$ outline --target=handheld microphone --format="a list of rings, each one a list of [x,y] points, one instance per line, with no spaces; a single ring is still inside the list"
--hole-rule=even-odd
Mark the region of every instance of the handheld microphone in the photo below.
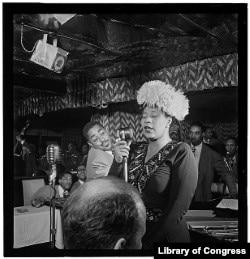
[[[56,163],[61,162],[62,162],[62,151],[60,146],[58,145],[52,144],[48,146],[46,150],[46,157],[49,164],[52,165],[52,173],[51,173],[49,181],[50,185],[52,185],[52,182],[53,184],[56,177]]]
[[[133,134],[133,130],[131,128],[127,127],[123,128],[120,128],[118,132],[119,134],[120,139],[123,140],[124,140],[128,142],[132,140]]]
[[[132,140],[133,134],[133,132],[131,128],[127,127],[119,129],[118,134],[121,140],[122,140],[126,141],[128,145],[130,145]],[[123,157],[124,171],[124,177],[126,182],[128,182],[128,176],[127,161],[127,157]]]

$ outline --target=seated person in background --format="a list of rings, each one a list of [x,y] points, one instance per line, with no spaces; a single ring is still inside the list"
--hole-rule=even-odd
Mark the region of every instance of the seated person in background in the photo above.
[[[82,165],[78,167],[77,174],[78,179],[73,185],[71,189],[71,193],[73,192],[79,187],[86,181],[86,166],[84,165]]]
[[[42,205],[45,200],[48,201],[55,195],[56,198],[67,198],[69,195],[70,189],[72,185],[72,176],[70,172],[64,171],[66,172],[59,173],[58,176],[58,183],[59,184],[55,185],[55,191],[51,185],[46,185],[37,190],[33,196],[32,195],[31,203],[34,207],[35,206],[38,204]]]
[[[86,171],[87,181],[91,179],[103,176],[107,176],[114,159],[112,152],[112,150],[115,146],[115,143],[113,146],[112,140],[109,134],[99,122],[91,121],[84,126],[83,131],[83,135],[87,140],[90,147],[88,154]],[[119,150],[116,151],[119,153]],[[118,145],[118,149],[120,148]]]
[[[238,191],[238,152],[237,154],[238,143],[237,138],[233,137],[228,137],[226,141],[225,142],[226,149],[227,151],[225,155],[223,157],[226,168],[227,173],[231,175],[232,176]],[[227,187],[222,183],[214,183],[212,187],[212,191],[215,193],[217,193],[230,194]]]
[[[227,163],[227,168],[228,170],[233,176],[235,183],[238,183],[238,141],[236,137],[231,136],[229,137],[228,137],[225,143],[226,151],[227,151],[225,156],[224,157],[224,161],[228,162]]]
[[[221,155],[224,155],[226,151],[225,146],[222,142],[218,139],[216,134],[211,127],[204,127],[203,132],[203,142],[209,145],[210,147]]]
[[[189,142],[197,163],[198,167],[198,182],[196,190],[193,201],[196,202],[203,202],[208,201],[212,199],[212,190],[211,190],[213,182],[217,182],[216,177],[222,180],[222,182],[226,184],[228,188],[231,195],[233,196],[237,196],[237,189],[235,184],[231,175],[227,173],[226,168],[221,155],[210,148],[207,144],[203,143],[202,138],[203,127],[202,123],[198,122],[194,122],[190,124],[189,132],[189,136],[190,142]]]
[[[122,180],[112,177],[103,177],[87,182],[75,191],[71,195],[64,205],[62,212],[62,220],[65,249],[141,249],[141,239],[145,232],[146,224],[146,213],[144,205],[139,194],[134,187]]]
[[[77,145],[74,141],[70,141],[68,144],[68,149],[64,155],[63,158],[63,164],[65,167],[67,171],[77,171],[78,166],[79,166],[82,159],[82,158],[81,154],[77,151]]]

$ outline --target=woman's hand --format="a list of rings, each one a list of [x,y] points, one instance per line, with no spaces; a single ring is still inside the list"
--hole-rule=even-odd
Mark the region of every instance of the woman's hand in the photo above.
[[[113,151],[114,157],[117,163],[121,163],[122,162],[124,157],[127,158],[128,158],[129,154],[129,150],[130,150],[129,144],[126,141],[122,140],[117,140],[117,141],[113,146]]]

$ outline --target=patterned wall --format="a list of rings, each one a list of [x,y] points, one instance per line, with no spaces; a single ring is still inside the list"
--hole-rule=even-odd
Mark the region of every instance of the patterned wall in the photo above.
[[[220,57],[215,57],[199,61],[192,62],[179,66],[163,69],[150,74],[147,79],[138,77],[133,86],[139,89],[138,82],[141,81],[152,80],[159,79],[169,83],[184,91],[211,89],[215,87],[225,87],[233,85],[238,86],[238,56],[236,53],[231,55],[227,55]],[[93,115],[92,120],[100,121],[111,134],[115,138],[118,129],[122,126],[130,125],[134,132],[134,138],[138,141],[146,140],[143,137],[142,130],[140,126],[140,115],[135,113],[117,112],[110,111],[105,114],[97,113]],[[220,140],[224,141],[227,136],[231,135],[238,136],[238,121],[236,120],[232,122],[222,122],[201,121],[205,126],[209,126],[213,128],[217,134]],[[113,96],[112,102],[122,97],[121,95],[123,87],[119,88],[118,86],[120,79],[107,80],[106,88],[101,88],[105,93],[105,89],[112,88],[111,85],[116,85],[116,90],[120,89],[121,92],[118,91],[118,96]],[[191,121],[184,121],[180,123],[182,138],[184,140],[188,138],[188,131]],[[131,97],[131,84],[124,88],[128,93],[127,98]],[[135,94],[134,89],[132,94]]]
[[[210,89],[217,87],[238,86],[238,53],[231,54],[192,62],[177,66],[162,69],[153,73],[145,74],[138,74],[134,76],[117,78],[111,78],[95,83],[89,83],[83,75],[67,75],[67,92],[65,96],[46,96],[42,93],[31,96],[26,99],[17,101],[14,105],[15,114],[19,116],[24,116],[30,114],[42,114],[45,112],[55,111],[67,108],[77,108],[89,106],[96,107],[105,107],[109,103],[115,103],[128,101],[136,99],[136,92],[144,82],[157,79],[162,80],[173,85],[178,89],[182,89],[184,92],[196,90]]]
[[[235,54],[225,55],[226,56],[208,58],[208,59],[191,62],[178,66],[163,69],[151,74],[151,79],[157,79],[162,80],[175,86],[179,89],[181,89],[185,92],[198,90],[211,89],[215,87],[238,86],[238,56],[235,52]]]
[[[133,141],[145,141],[145,138],[143,136],[142,129],[140,123],[140,114],[134,113],[128,113],[118,111],[120,112],[107,112],[106,114],[94,113],[91,120],[100,122],[111,135],[113,139],[116,138],[118,130],[122,127],[126,127],[128,126],[132,128],[133,132]],[[210,122],[202,121],[203,125],[206,126],[212,127],[217,134],[219,140],[224,141],[227,137],[232,135],[238,137],[238,121],[236,120],[230,123],[226,122],[212,123]],[[189,127],[192,121],[187,121],[183,120],[185,121],[180,122],[182,140],[184,141],[188,139],[188,135]]]
[[[68,81],[67,94],[63,97],[57,96],[49,97],[41,93],[41,96],[32,97],[15,103],[15,113],[20,116],[31,114],[41,114],[66,108],[71,108],[91,106],[100,108],[111,102],[123,102],[135,99],[136,91],[144,81],[159,79],[169,83],[186,92],[196,90],[210,89],[217,87],[238,86],[238,53],[223,56],[210,58],[203,60],[191,62],[178,66],[162,69],[148,75],[138,74],[139,75],[123,78],[114,78],[95,83],[89,84],[84,77],[78,77],[74,75],[68,75]],[[114,139],[119,128],[130,125],[134,132],[134,140],[143,141],[142,130],[140,126],[140,114],[116,111],[108,109],[102,109],[92,115],[92,120],[100,121],[111,134]],[[222,122],[221,123],[203,122],[206,126],[213,126],[218,136],[222,141],[227,135],[234,135],[238,136],[238,121],[228,123]],[[62,145],[66,146],[69,141],[73,140],[79,143],[79,139],[82,139],[81,130],[69,129],[63,132]],[[187,137],[189,122],[184,121],[181,124],[183,139]]]
[[[133,132],[133,141],[140,141],[145,140],[143,136],[142,129],[140,125],[140,114],[132,113],[117,111],[109,111],[108,113],[104,114],[97,113],[93,114],[92,119],[90,120],[100,122],[104,127],[111,135],[113,139],[114,139],[118,137],[118,132],[120,128],[128,127],[132,128]]]

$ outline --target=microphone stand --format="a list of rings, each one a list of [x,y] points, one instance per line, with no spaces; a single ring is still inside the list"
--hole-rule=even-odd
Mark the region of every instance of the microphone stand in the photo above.
[[[127,157],[124,157],[123,160],[123,169],[125,182],[128,182],[128,176],[127,161]]]
[[[126,127],[128,128],[123,128],[119,130],[119,133],[118,133],[121,139],[122,140],[126,141],[128,146],[130,146],[132,137],[132,132],[131,128],[130,128]],[[125,182],[128,182],[128,170],[127,161],[127,157],[123,157],[123,171]]]
[[[127,164],[128,159],[129,158],[125,157],[123,159],[123,169],[125,182],[128,182],[128,162]],[[130,146],[131,142],[131,140],[128,140],[127,143],[128,146]]]
[[[56,164],[52,164],[52,187],[54,191],[54,194],[51,199],[52,207],[52,222],[50,232],[51,237],[52,237],[50,246],[51,246],[52,249],[55,248],[55,237],[56,233],[55,224],[55,200],[56,196],[55,181],[54,172],[56,172]]]

